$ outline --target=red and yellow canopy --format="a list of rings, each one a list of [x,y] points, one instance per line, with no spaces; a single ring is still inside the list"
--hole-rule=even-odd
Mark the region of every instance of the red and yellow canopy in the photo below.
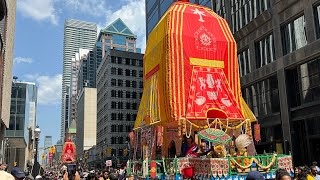
[[[208,118],[217,118],[228,119],[231,121],[241,121],[246,119],[257,120],[241,96],[236,43],[225,20],[208,8],[197,5],[184,2],[175,2],[168,10],[151,33],[150,33],[144,58],[144,90],[135,124],[135,128],[156,123],[166,124],[176,121],[180,118],[185,118],[189,120],[204,120]]]

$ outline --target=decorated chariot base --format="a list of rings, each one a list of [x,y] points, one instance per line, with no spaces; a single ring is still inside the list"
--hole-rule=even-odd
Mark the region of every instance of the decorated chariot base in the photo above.
[[[247,175],[250,171],[260,171],[266,179],[270,179],[275,178],[275,171],[278,169],[285,169],[292,175],[294,171],[292,164],[292,159],[291,155],[266,154],[264,155],[240,157],[214,158],[180,158],[156,160],[132,161],[128,161],[127,168],[128,175],[134,177],[134,179],[181,179],[193,177],[197,179],[245,179]],[[249,159],[249,163],[245,165],[245,159]]]

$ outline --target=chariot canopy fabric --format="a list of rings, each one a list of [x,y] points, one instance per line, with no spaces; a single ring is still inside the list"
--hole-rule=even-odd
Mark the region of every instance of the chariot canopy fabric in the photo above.
[[[227,119],[230,121],[241,121],[248,119],[255,121],[256,119],[241,96],[236,43],[226,21],[215,13],[209,8],[181,1],[173,4],[168,10],[150,34],[148,39],[147,46],[144,58],[144,90],[135,124],[135,129],[143,126],[157,123],[164,124],[178,121],[178,119],[183,118],[190,120],[205,120],[208,118],[216,118]]]

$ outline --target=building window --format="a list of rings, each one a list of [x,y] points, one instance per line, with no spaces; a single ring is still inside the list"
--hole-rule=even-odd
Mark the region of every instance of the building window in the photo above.
[[[273,76],[265,80],[259,82],[251,86],[244,89],[243,90],[243,96],[247,103],[250,108],[251,109],[252,109],[254,114],[258,117],[266,116],[271,114],[280,112],[280,105],[279,96],[278,81],[276,76]]]
[[[153,9],[153,11],[152,11],[150,16],[148,17],[147,24],[148,24],[147,29],[148,27],[147,33],[149,34],[155,26],[157,23],[159,19],[158,11],[157,9]]]
[[[318,59],[310,61],[299,66],[295,68],[291,76],[293,78],[289,79],[294,82],[289,88],[293,90],[288,93],[291,93],[292,98],[291,107],[295,107],[304,104],[320,100],[320,58],[318,58]]]
[[[131,127],[132,126],[128,125],[126,127],[126,132],[130,132],[131,131]]]
[[[118,68],[118,75],[123,75],[123,69],[122,68]]]
[[[139,71],[139,77],[143,77],[143,71]]]
[[[137,114],[132,114],[132,120],[135,121],[136,119]]]
[[[123,120],[123,114],[122,113],[118,113],[118,120]]]
[[[115,90],[111,90],[111,97],[116,97],[116,91]]]
[[[281,27],[282,40],[283,54],[285,55],[298,49],[306,45],[307,43],[305,28],[305,22],[304,15]]]
[[[132,59],[131,61],[131,65],[134,66],[136,66],[136,59]]]
[[[320,5],[318,5],[318,6],[314,8],[315,23],[316,28],[317,38],[320,38]]]
[[[132,76],[135,77],[137,76],[137,71],[136,70],[132,70]]]
[[[111,68],[111,73],[112,75],[116,75],[116,73],[117,69],[114,67]]]
[[[142,97],[143,93],[141,91],[140,94],[140,100]]]
[[[131,105],[128,101],[126,104],[126,109],[131,109]]]
[[[239,67],[240,75],[243,76],[251,72],[250,59],[250,53],[249,49],[247,49],[243,51],[238,54]]]
[[[130,87],[131,84],[129,80],[126,80],[126,87]]]
[[[123,102],[118,102],[118,109],[123,109]]]
[[[123,144],[123,137],[119,137],[118,140],[118,142],[119,144]],[[122,126],[121,124],[119,127]],[[122,154],[120,155],[119,153],[120,157]],[[119,152],[120,154],[120,151]]]
[[[139,68],[140,67],[143,67],[143,61],[142,60],[138,60],[139,65],[138,63]]]
[[[140,81],[139,84],[139,88],[143,88],[143,81]]]
[[[136,92],[132,92],[132,97],[133,99],[137,99],[137,93]]]
[[[135,110],[137,110],[137,103],[133,103],[132,105],[132,109]]]
[[[130,91],[126,91],[126,98],[130,98]]]
[[[220,1],[216,1],[216,11],[215,12],[222,17],[225,18],[225,0],[218,0]]]
[[[111,132],[117,132],[116,129],[116,125],[112,125],[111,128]]]
[[[122,57],[118,57],[117,59],[117,63],[120,64],[122,64]]]
[[[137,87],[137,82],[136,81],[132,81],[132,87],[135,88]]]
[[[122,79],[118,79],[118,86],[121,87],[123,86],[123,80]]]
[[[170,6],[172,4],[172,0],[162,0],[162,2],[160,2],[160,16],[162,16]]]
[[[259,68],[272,62],[275,60],[275,56],[274,43],[273,34],[270,34],[261,40],[255,43],[256,57],[256,68]]]
[[[111,113],[111,120],[116,120],[116,113]]]
[[[111,144],[116,144],[116,140],[115,137],[111,137]]]
[[[128,69],[125,70],[125,75],[128,76],[130,76],[130,70]]]
[[[123,97],[123,91],[119,90],[118,93],[118,97],[121,98]]]
[[[118,128],[118,132],[123,132],[123,125],[119,125]]]
[[[111,63],[116,63],[116,57],[112,56],[111,57]]]
[[[134,47],[134,43],[128,43],[129,48],[130,47]]]
[[[125,59],[125,64],[128,65],[130,65],[130,59],[128,58]]]
[[[116,105],[117,103],[113,101],[111,103],[111,109],[116,109]]]
[[[131,121],[131,115],[130,114],[126,114],[126,119],[127,121]]]
[[[269,0],[232,0],[231,3],[231,14],[232,28],[232,32],[234,33],[239,30],[255,18],[264,11],[268,9],[269,7]]]
[[[116,79],[111,79],[111,86],[116,86]]]
[[[147,8],[147,11],[148,13],[157,1],[155,0],[149,0],[145,2],[147,2],[147,6],[146,4]]]

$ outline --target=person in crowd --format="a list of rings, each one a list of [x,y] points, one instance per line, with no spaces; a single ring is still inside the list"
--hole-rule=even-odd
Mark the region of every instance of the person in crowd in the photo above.
[[[307,174],[308,176],[307,172],[306,167],[302,166],[301,165],[298,169],[298,180],[307,180]]]
[[[109,175],[108,171],[104,170],[103,172],[103,176],[104,180],[111,180],[109,179]]]
[[[187,142],[187,138],[184,134],[182,141],[181,150],[181,157],[185,157],[186,155],[186,154],[188,147]]]
[[[207,149],[207,145],[205,141],[203,140],[202,139],[199,147],[199,148],[197,152],[197,157],[206,157],[211,150],[209,150]]]
[[[193,137],[191,136],[187,138],[186,143],[187,141],[187,146],[186,157],[196,157],[198,156],[197,151],[198,151],[198,147],[196,143],[194,141]]]
[[[299,173],[301,173],[301,169],[300,171],[298,167],[296,167],[294,171],[294,175],[293,180],[298,180],[299,178]]]
[[[311,169],[309,167],[305,167],[305,171],[307,175],[306,176],[307,180],[314,180],[314,178],[311,173]]]
[[[316,169],[319,175],[320,171],[320,167],[319,169],[317,162],[315,161],[313,162],[312,163],[312,164]]]
[[[7,164],[5,163],[0,163],[0,171],[6,171],[7,167]]]
[[[283,169],[278,169],[276,172],[276,179],[274,180],[291,180],[290,174],[285,170]]]
[[[126,169],[124,165],[122,165],[119,171],[119,180],[125,180],[126,176]]]
[[[248,173],[246,179],[247,180],[265,180],[264,176],[258,171],[252,171]]]
[[[25,175],[24,171],[23,171],[19,168],[18,167],[14,167],[12,171],[11,172],[12,175],[14,176],[15,180],[24,180],[25,179]]]
[[[15,178],[10,173],[6,172],[7,166],[7,164],[5,163],[0,163],[0,179],[3,180],[15,180]]]
[[[312,166],[311,169],[311,174],[315,180],[320,180],[320,174],[319,176],[317,170],[316,166]]]

